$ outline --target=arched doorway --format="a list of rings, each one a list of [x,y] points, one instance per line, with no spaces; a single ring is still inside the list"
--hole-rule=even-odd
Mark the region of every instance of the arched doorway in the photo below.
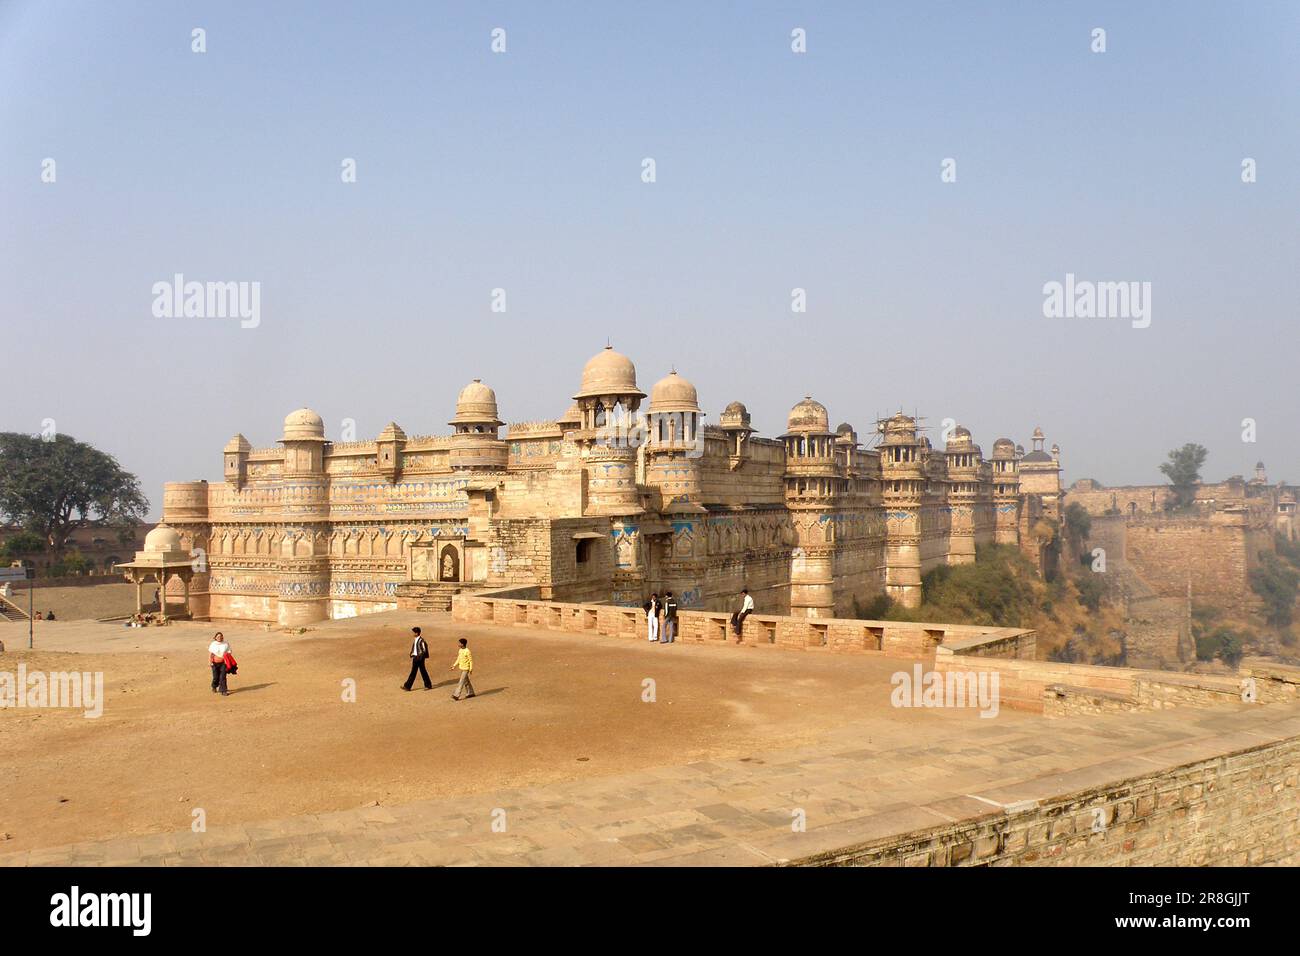
[[[439,557],[439,571],[438,580],[443,581],[460,581],[460,558],[458,550],[453,544],[447,544],[441,549]]]

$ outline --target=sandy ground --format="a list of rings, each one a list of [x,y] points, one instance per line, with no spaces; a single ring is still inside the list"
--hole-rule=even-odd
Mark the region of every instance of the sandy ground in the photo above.
[[[127,582],[116,582],[83,587],[37,587],[31,598],[34,611],[44,614],[54,610],[57,622],[87,619],[92,620],[135,613],[135,586]],[[15,590],[10,599],[26,612],[29,599],[27,590]],[[145,600],[153,600],[157,585],[145,587]],[[0,639],[8,643],[4,627],[0,625]]]
[[[246,626],[224,627],[241,667],[228,698],[210,693],[206,648],[213,626],[183,623],[164,628],[132,629],[90,622],[38,622],[35,651],[14,647],[0,657],[0,671],[103,671],[106,703],[98,720],[70,710],[0,709],[0,852],[146,832],[188,828],[193,808],[204,808],[210,825],[536,784],[711,759],[729,759],[805,743],[854,721],[898,721],[908,716],[889,707],[889,675],[908,664],[884,659],[799,654],[770,648],[723,648],[452,624],[448,616],[394,612],[325,625],[298,636]],[[409,626],[419,622],[430,645],[434,690],[405,693]],[[477,699],[451,701],[456,636],[468,636],[475,655]],[[642,702],[646,678],[655,681],[656,703]],[[343,701],[344,681],[356,681],[356,702]]]

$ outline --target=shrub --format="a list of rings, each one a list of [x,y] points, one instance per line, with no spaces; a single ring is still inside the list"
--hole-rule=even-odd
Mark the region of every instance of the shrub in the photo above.
[[[1079,592],[1079,600],[1088,610],[1094,613],[1099,611],[1102,597],[1104,593],[1105,587],[1100,574],[1089,573],[1081,576],[1076,580],[1076,586]]]
[[[1236,666],[1243,655],[1243,639],[1228,627],[1219,627],[1211,631],[1198,634],[1195,639],[1198,660],[1209,661],[1217,658],[1232,666]]]
[[[1249,579],[1252,588],[1264,601],[1266,620],[1270,626],[1283,629],[1290,626],[1300,580],[1300,573],[1273,554],[1262,553],[1260,566],[1250,570]]]

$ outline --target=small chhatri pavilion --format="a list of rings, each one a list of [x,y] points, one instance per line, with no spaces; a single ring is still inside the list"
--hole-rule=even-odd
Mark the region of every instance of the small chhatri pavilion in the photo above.
[[[136,599],[137,613],[143,611],[143,585],[153,579],[159,586],[159,610],[162,621],[167,619],[167,582],[180,578],[184,589],[184,616],[190,616],[190,582],[194,572],[194,562],[189,551],[183,547],[180,535],[165,523],[161,523],[146,535],[143,551],[137,551],[133,562],[121,563],[116,566],[136,587]]]

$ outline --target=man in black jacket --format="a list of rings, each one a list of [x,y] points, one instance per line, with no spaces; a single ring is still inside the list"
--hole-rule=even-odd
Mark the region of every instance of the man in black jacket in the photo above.
[[[432,683],[427,671],[425,662],[429,655],[428,645],[421,635],[421,629],[417,627],[412,627],[413,641],[410,652],[411,662],[411,670],[406,682],[401,686],[404,691],[411,691],[417,672],[422,677],[425,691],[432,689]]]
[[[677,632],[677,617],[678,605],[672,591],[667,591],[663,607],[663,634],[660,639],[660,643],[674,643]]]

